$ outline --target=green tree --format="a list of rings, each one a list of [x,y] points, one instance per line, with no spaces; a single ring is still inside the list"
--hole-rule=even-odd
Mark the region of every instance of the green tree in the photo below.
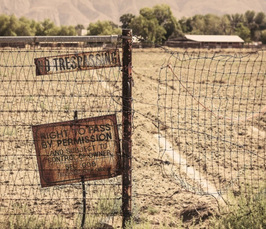
[[[250,36],[252,40],[257,40],[255,35],[257,30],[258,30],[258,26],[255,22],[255,15],[256,15],[255,11],[247,10],[249,11],[246,11],[244,15],[245,19],[245,21],[244,25],[248,27],[250,31]]]
[[[236,34],[240,36],[245,42],[250,42],[251,40],[250,36],[250,32],[249,28],[245,26],[244,26],[241,22],[235,30]]]
[[[230,35],[231,33],[231,29],[230,22],[227,16],[225,15],[223,16],[222,16],[220,20],[220,24],[221,34],[224,35]]]
[[[148,20],[152,20],[156,18],[154,14],[154,12],[152,8],[145,7],[145,8],[140,9],[140,12],[139,12],[141,16],[142,16]]]
[[[193,29],[191,24],[192,20],[193,19],[189,18],[182,17],[179,21],[180,26],[183,33],[191,33],[192,29]]]
[[[262,24],[263,26],[266,21],[266,17],[265,13],[261,12],[257,13],[257,14],[254,19],[255,23],[260,26],[261,26]]]
[[[78,30],[85,29],[84,25],[80,24],[79,24],[75,26],[75,30]]]
[[[5,36],[6,31],[8,26],[9,18],[10,17],[4,14],[1,14],[0,17],[0,34],[1,36]]]
[[[115,24],[111,21],[98,21],[95,23],[90,23],[87,29],[89,30],[88,35],[108,35],[117,34],[121,34],[121,29]]]
[[[76,25],[75,28],[76,34],[80,34],[78,33],[82,31],[81,30],[85,29],[84,25],[80,24]]]
[[[120,27],[127,29],[128,29],[131,22],[135,17],[136,16],[130,13],[126,14],[125,14],[120,17],[120,21],[122,24],[122,26]]]
[[[18,35],[16,33],[17,28],[19,27],[19,23],[17,18],[16,16],[12,14],[9,19],[9,23],[8,24],[6,36],[14,36]]]
[[[159,24],[159,25],[163,27],[166,32],[165,36],[165,40],[166,40],[171,36],[176,36],[182,34],[182,30],[180,25],[179,23],[173,15],[173,14],[169,6],[165,4],[160,4],[162,5],[155,5],[152,10],[153,10],[153,13]]]
[[[39,22],[34,21],[36,20],[31,20],[30,22],[30,26],[31,30],[35,33],[33,34],[36,35],[37,27],[39,23]]]
[[[1,36],[17,36],[16,31],[19,25],[19,22],[15,15],[7,16],[9,15],[1,15],[0,18],[0,32]]]
[[[138,17],[134,17],[131,21],[129,26],[133,29],[133,33],[141,37],[148,42],[152,42],[154,43],[161,44],[171,36],[175,36],[183,33],[179,23],[173,15],[171,10],[168,5],[163,4],[161,5],[157,5],[152,8],[147,7],[140,9],[140,14]]]
[[[42,22],[37,24],[36,27],[36,35],[39,36],[54,36],[58,34],[59,30],[59,28],[55,26],[54,21],[53,23],[50,19],[46,19]]]
[[[59,36],[74,36],[76,35],[76,31],[74,26],[61,26],[58,31],[57,34]]]
[[[236,14],[230,14],[232,15],[227,14],[226,16],[230,22],[231,28],[231,34],[234,34],[235,30],[239,25],[240,23],[244,24],[245,20],[243,15],[242,14],[238,14],[238,13]]]
[[[162,43],[163,40],[165,40],[165,36],[166,32],[164,28],[160,26],[157,20],[158,19],[152,18],[154,19],[148,19],[141,15],[135,18],[134,18],[130,24],[130,26],[132,29],[134,34],[143,38],[145,41],[155,43]]]
[[[220,17],[217,16],[212,14],[208,14],[204,16],[204,34],[209,35],[219,35],[223,34],[223,31],[221,27],[221,21]]]
[[[256,15],[255,11],[251,11],[250,10],[246,11],[244,15],[247,23],[248,25],[254,23],[255,15]]]
[[[261,40],[263,44],[266,44],[266,30],[263,30],[261,33]]]
[[[35,35],[35,33],[36,31],[34,26],[32,26],[32,21],[26,18],[27,17],[22,17],[20,18],[19,19],[19,23],[17,28],[15,32],[17,36],[31,36]]]
[[[204,15],[196,15],[192,18],[190,23],[191,27],[191,34],[208,35],[221,35],[230,34],[231,32],[230,25],[230,21],[227,16],[220,17],[212,14],[208,14]]]
[[[202,15],[196,15],[192,17],[191,25],[192,29],[191,33],[193,34],[202,35],[204,34],[205,28],[205,23],[204,16]]]

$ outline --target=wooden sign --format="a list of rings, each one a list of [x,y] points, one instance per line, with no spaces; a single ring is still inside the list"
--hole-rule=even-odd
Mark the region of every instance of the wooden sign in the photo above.
[[[32,126],[34,142],[36,151],[40,177],[42,187],[57,185],[68,184],[81,181],[82,179],[87,180],[94,180],[110,178],[121,174],[121,156],[116,117],[114,114],[105,116],[64,122],[48,124]]]
[[[120,64],[119,49],[110,49],[110,50],[90,52],[85,52],[77,54],[71,54],[55,56],[38,58],[34,59],[36,67],[36,75],[44,75],[49,74],[62,73],[74,71],[86,70],[103,68],[116,67],[122,65]]]

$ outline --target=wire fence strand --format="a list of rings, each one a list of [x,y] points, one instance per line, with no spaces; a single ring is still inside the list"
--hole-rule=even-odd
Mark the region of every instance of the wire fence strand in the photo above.
[[[163,48],[162,49],[136,50],[133,54],[133,96],[131,100],[133,104],[133,198],[134,208],[140,206],[141,211],[146,211],[150,204],[160,205],[163,211],[167,211],[169,202],[177,204],[173,208],[181,208],[174,198],[182,192],[212,196],[226,201],[226,197],[229,192],[237,193],[250,191],[258,192],[260,187],[265,185],[266,133],[266,59],[264,50],[254,52],[244,51],[186,51]],[[122,76],[120,67],[97,69],[36,76],[34,59],[44,57],[101,51],[117,45],[110,46],[101,40],[92,44],[82,41],[64,43],[59,41],[34,43],[24,48],[0,48],[0,177],[0,224],[20,225],[23,220],[25,227],[37,226],[78,228],[82,218],[82,185],[78,183],[41,188],[39,169],[33,139],[32,126],[42,124],[62,122],[73,120],[76,111],[79,119],[115,114],[117,118],[117,126],[120,138],[122,134]],[[110,224],[114,226],[121,225],[122,185],[122,178],[118,176],[113,178],[94,181],[86,181],[87,219],[85,223],[88,227]]]
[[[121,101],[122,80],[120,67],[94,69],[87,71],[75,71],[49,75],[36,75],[36,66],[33,59],[61,55],[68,55],[106,50],[107,46],[114,49],[117,44],[110,44],[116,37],[106,37],[102,39],[94,37],[93,43],[88,43],[85,37],[78,41],[68,40],[64,41],[57,36],[56,40],[48,41],[52,38],[34,39],[34,43],[23,49],[5,47],[0,49],[0,92],[0,174],[1,178],[0,187],[0,197],[1,201],[0,212],[0,225],[28,228],[37,228],[45,225],[49,228],[75,228],[80,227],[82,215],[82,187],[80,182],[66,185],[41,188],[40,179],[32,131],[32,126],[74,120],[74,115],[77,111],[78,119],[82,119],[112,114],[116,115],[118,132],[121,137],[122,128]],[[87,197],[87,214],[85,226],[90,227],[106,223],[116,225],[121,223],[121,175],[110,179],[90,181],[85,182]],[[92,155],[100,164],[102,159]],[[12,39],[6,39],[6,43],[13,42]],[[73,153],[68,155],[72,157],[75,152],[73,146]]]
[[[265,139],[266,97],[265,92],[266,82],[265,55],[263,50],[255,53],[228,53],[224,54],[212,52],[168,52],[169,56],[165,65],[161,68],[158,85],[158,128],[159,158],[170,161],[171,166],[168,166],[168,173],[175,178],[176,182],[182,185],[187,189],[197,193],[209,194],[219,197],[231,191],[236,192],[243,188],[252,187],[254,192],[265,185]]]

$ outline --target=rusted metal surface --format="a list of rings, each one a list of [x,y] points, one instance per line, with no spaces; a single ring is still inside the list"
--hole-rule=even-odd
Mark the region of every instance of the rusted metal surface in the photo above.
[[[121,174],[121,156],[116,117],[115,115],[108,115],[99,117],[49,124],[32,126],[34,140],[40,176],[41,184],[42,187],[80,182],[82,179],[86,180],[94,180],[110,178]]]
[[[103,68],[116,67],[122,65],[120,64],[119,49],[109,49],[111,50],[99,51],[89,52],[85,52],[77,54],[72,54],[62,55],[47,57],[43,57],[34,59],[36,67],[36,75],[41,75],[61,73],[76,71],[96,69]]]
[[[123,101],[123,135],[122,146],[123,168],[123,176],[122,181],[123,185],[122,190],[122,196],[123,204],[122,202],[123,222],[123,229],[126,225],[126,222],[130,220],[131,215],[132,211],[132,142],[131,138],[132,132],[132,30],[123,30],[122,35],[123,60],[122,66],[123,68],[123,87],[122,91]]]

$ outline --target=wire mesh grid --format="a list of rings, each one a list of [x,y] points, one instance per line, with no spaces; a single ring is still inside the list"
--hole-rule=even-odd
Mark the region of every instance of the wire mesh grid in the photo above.
[[[27,228],[37,228],[44,224],[48,227],[80,227],[82,215],[82,188],[81,183],[76,183],[45,188],[41,188],[39,173],[33,139],[32,126],[41,124],[54,123],[73,120],[75,111],[78,119],[82,119],[112,114],[116,115],[118,131],[121,137],[121,124],[122,120],[121,111],[122,107],[121,96],[122,80],[120,67],[105,68],[36,76],[36,71],[34,60],[36,58],[64,55],[95,51],[106,50],[110,44],[106,45],[101,41],[92,43],[83,42],[64,42],[56,41],[31,44],[22,49],[6,47],[0,49],[0,89],[1,95],[0,102],[0,174],[1,178],[0,193],[1,204],[0,209],[1,225],[8,227],[21,225]],[[92,227],[98,224],[106,224],[110,223],[114,225],[121,222],[121,175],[110,179],[94,181],[87,181],[85,184],[87,192],[87,213],[85,227]]]
[[[176,182],[188,190],[200,194],[210,194],[218,198],[229,192],[237,193],[241,191],[248,192],[250,186],[254,192],[265,185],[265,169],[266,149],[265,145],[266,131],[266,96],[265,92],[266,82],[265,51],[251,52],[238,52],[232,53],[228,52],[174,52],[167,50],[168,58],[160,70],[158,85],[158,130],[159,158],[169,162],[164,167],[164,171],[175,178]]]

